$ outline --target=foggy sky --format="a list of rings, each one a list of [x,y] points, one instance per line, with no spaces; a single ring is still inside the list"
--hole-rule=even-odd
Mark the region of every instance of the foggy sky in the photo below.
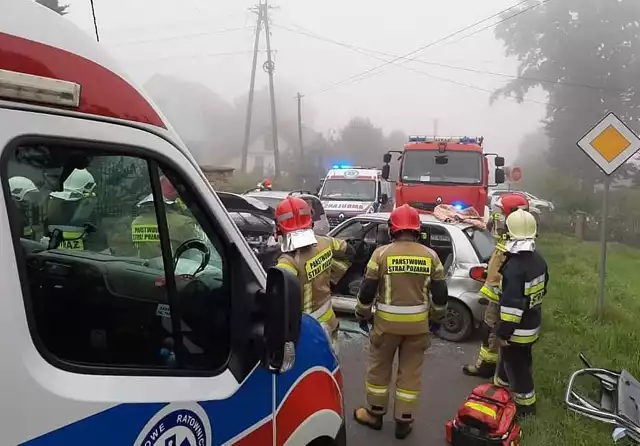
[[[514,158],[523,135],[539,127],[545,106],[532,101],[545,101],[545,94],[539,91],[526,97],[531,101],[521,104],[506,98],[490,106],[488,93],[409,71],[406,67],[481,89],[492,90],[504,84],[508,78],[431,66],[414,62],[387,66],[381,73],[353,83],[345,83],[323,92],[319,91],[383,62],[342,47],[288,31],[278,26],[313,32],[321,37],[389,54],[402,55],[513,5],[513,0],[474,1],[470,0],[450,0],[446,2],[359,0],[340,1],[272,0],[272,4],[279,7],[271,11],[272,47],[276,51],[276,91],[279,82],[296,86],[305,97],[304,104],[314,109],[314,120],[304,122],[322,132],[343,127],[352,116],[365,116],[388,132],[398,128],[410,134],[432,134],[434,119],[438,119],[439,135],[484,135],[486,149]],[[182,0],[95,0],[101,41],[120,61],[138,83],[142,84],[157,72],[204,84],[228,102],[247,92],[249,82],[255,15],[247,10],[258,0]],[[494,28],[490,28],[462,41],[463,34],[419,53],[417,57],[427,61],[515,75],[516,60],[504,58],[502,45],[492,37]],[[88,0],[67,0],[70,13],[66,16],[93,36],[93,26]],[[267,75],[260,68],[256,80],[257,89],[267,84]],[[260,65],[267,55],[261,52]]]

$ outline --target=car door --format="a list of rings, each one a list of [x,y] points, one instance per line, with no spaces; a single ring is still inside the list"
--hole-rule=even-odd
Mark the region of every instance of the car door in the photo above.
[[[271,444],[274,438],[273,406],[276,378],[258,366],[260,358],[250,346],[250,313],[257,290],[265,286],[265,274],[208,184],[183,151],[149,131],[115,124],[37,113],[0,109],[0,164],[3,192],[0,198],[0,236],[3,296],[0,305],[6,341],[0,347],[5,392],[0,404],[4,417],[3,444],[13,444],[170,445]],[[107,235],[95,246],[75,251],[47,242],[43,221],[32,221],[37,233],[35,240],[20,239],[20,204],[12,200],[7,178],[25,175],[41,190],[37,205],[46,210],[53,200],[51,192],[59,188],[64,168],[86,169],[95,179],[95,197],[83,237],[90,238],[98,231]],[[164,204],[159,188],[162,177],[168,177],[178,193],[178,200]],[[189,250],[173,264],[168,264],[181,242],[196,239],[198,249]],[[141,254],[148,246],[161,246],[159,258]],[[142,204],[150,194],[151,204]]]

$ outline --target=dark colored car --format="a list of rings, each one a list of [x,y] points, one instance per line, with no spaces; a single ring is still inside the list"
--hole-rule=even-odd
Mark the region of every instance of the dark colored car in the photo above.
[[[273,265],[277,259],[280,249],[274,238],[275,230],[275,213],[274,209],[262,201],[248,196],[225,192],[217,192],[218,196],[243,235],[265,269]]]
[[[329,231],[329,223],[325,211],[319,198],[311,193],[306,191],[285,191],[255,190],[246,192],[243,196],[258,199],[274,209],[278,206],[278,204],[288,196],[295,196],[303,199],[310,205],[313,211],[314,232],[318,235],[326,235]]]

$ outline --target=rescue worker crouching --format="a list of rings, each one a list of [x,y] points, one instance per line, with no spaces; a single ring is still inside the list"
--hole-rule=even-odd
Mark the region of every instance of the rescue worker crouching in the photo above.
[[[332,307],[330,286],[332,265],[334,259],[351,261],[356,251],[345,241],[325,236],[316,236],[312,229],[312,218],[311,209],[305,201],[299,198],[289,196],[277,205],[276,214],[278,234],[282,238],[281,247],[283,254],[279,257],[277,266],[285,269],[296,275],[300,281],[303,294],[303,312],[312,316],[321,323],[332,341],[332,345],[335,351],[337,345],[338,321]]]
[[[520,194],[504,194],[497,200],[492,216],[492,231],[497,241],[496,246],[487,266],[485,282],[480,291],[482,297],[489,301],[485,310],[482,328],[482,343],[475,363],[463,366],[463,373],[470,376],[477,376],[490,379],[494,376],[498,359],[498,351],[492,347],[495,337],[493,330],[499,318],[499,307],[500,291],[499,287],[501,279],[499,271],[506,258],[506,244],[508,240],[505,227],[505,219],[513,212],[518,209],[528,210],[528,200]]]
[[[535,249],[535,240],[537,233],[537,224],[532,214],[523,210],[518,210],[507,216],[506,223],[509,239],[506,245],[507,258],[500,271],[502,275],[500,303],[500,316],[495,330],[496,338],[493,345],[499,348],[499,361],[493,384],[509,387],[517,407],[519,416],[535,414],[536,398],[533,376],[532,346],[538,339],[541,322],[541,305],[546,294],[549,277],[548,268],[545,260]]]
[[[25,177],[19,176],[9,177],[9,184],[12,198],[17,208],[20,219],[20,237],[36,241],[36,236],[33,224],[34,220],[33,211],[37,201],[31,198],[40,191],[31,180]]]
[[[195,220],[184,212],[186,208],[184,204],[180,199],[177,192],[165,176],[160,179],[171,245],[173,253],[183,243],[192,239],[204,239]],[[138,203],[139,214],[133,221],[131,225],[132,241],[138,252],[138,256],[143,259],[162,258],[156,211],[152,192]]]
[[[395,437],[403,440],[411,433],[413,425],[413,412],[418,400],[421,387],[422,368],[425,351],[430,346],[429,312],[438,313],[439,317],[444,317],[448,296],[443,266],[435,252],[419,242],[420,232],[420,216],[415,209],[406,204],[393,210],[390,217],[389,229],[392,242],[375,250],[367,266],[365,276],[357,299],[356,316],[360,321],[372,319],[372,308],[377,296],[376,311],[373,317],[373,327],[370,334],[369,362],[366,380],[366,407],[357,408],[354,412],[354,417],[357,422],[377,430],[382,429],[383,417],[387,411],[389,399],[389,388],[395,354],[398,350],[398,365],[395,394],[394,417],[396,422]]]

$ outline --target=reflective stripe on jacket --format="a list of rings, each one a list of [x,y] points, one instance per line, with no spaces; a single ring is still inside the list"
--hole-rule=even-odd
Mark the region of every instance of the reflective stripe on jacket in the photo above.
[[[498,241],[487,266],[487,276],[480,292],[485,297],[494,302],[499,302],[500,296],[500,285],[502,278],[500,272],[500,270],[506,258],[506,249],[504,245],[504,241],[502,239]]]
[[[400,335],[424,334],[429,331],[428,324],[429,310],[431,303],[429,296],[430,285],[432,280],[444,280],[444,269],[436,253],[432,250],[417,242],[405,241],[396,241],[390,244],[380,247],[374,252],[367,266],[365,281],[375,281],[377,285],[376,308],[374,325],[379,326],[383,332]],[[357,311],[362,314],[370,313],[373,302],[364,302],[358,295]]]
[[[527,344],[535,342],[538,338],[541,324],[541,307],[546,294],[549,277],[547,264],[540,254],[534,251],[508,255],[507,259],[501,269],[502,277],[501,287],[502,293],[500,300],[500,317],[496,329],[496,335],[502,339],[506,339],[515,344]]]
[[[342,259],[346,258],[348,246],[345,241],[324,236],[316,236],[317,245],[299,249],[294,252],[281,255],[276,266],[289,270],[297,276],[301,284],[303,295],[302,309],[304,313],[312,315],[321,322],[325,322],[334,316],[333,310],[331,306],[331,296],[330,285],[333,265],[335,259]]]

